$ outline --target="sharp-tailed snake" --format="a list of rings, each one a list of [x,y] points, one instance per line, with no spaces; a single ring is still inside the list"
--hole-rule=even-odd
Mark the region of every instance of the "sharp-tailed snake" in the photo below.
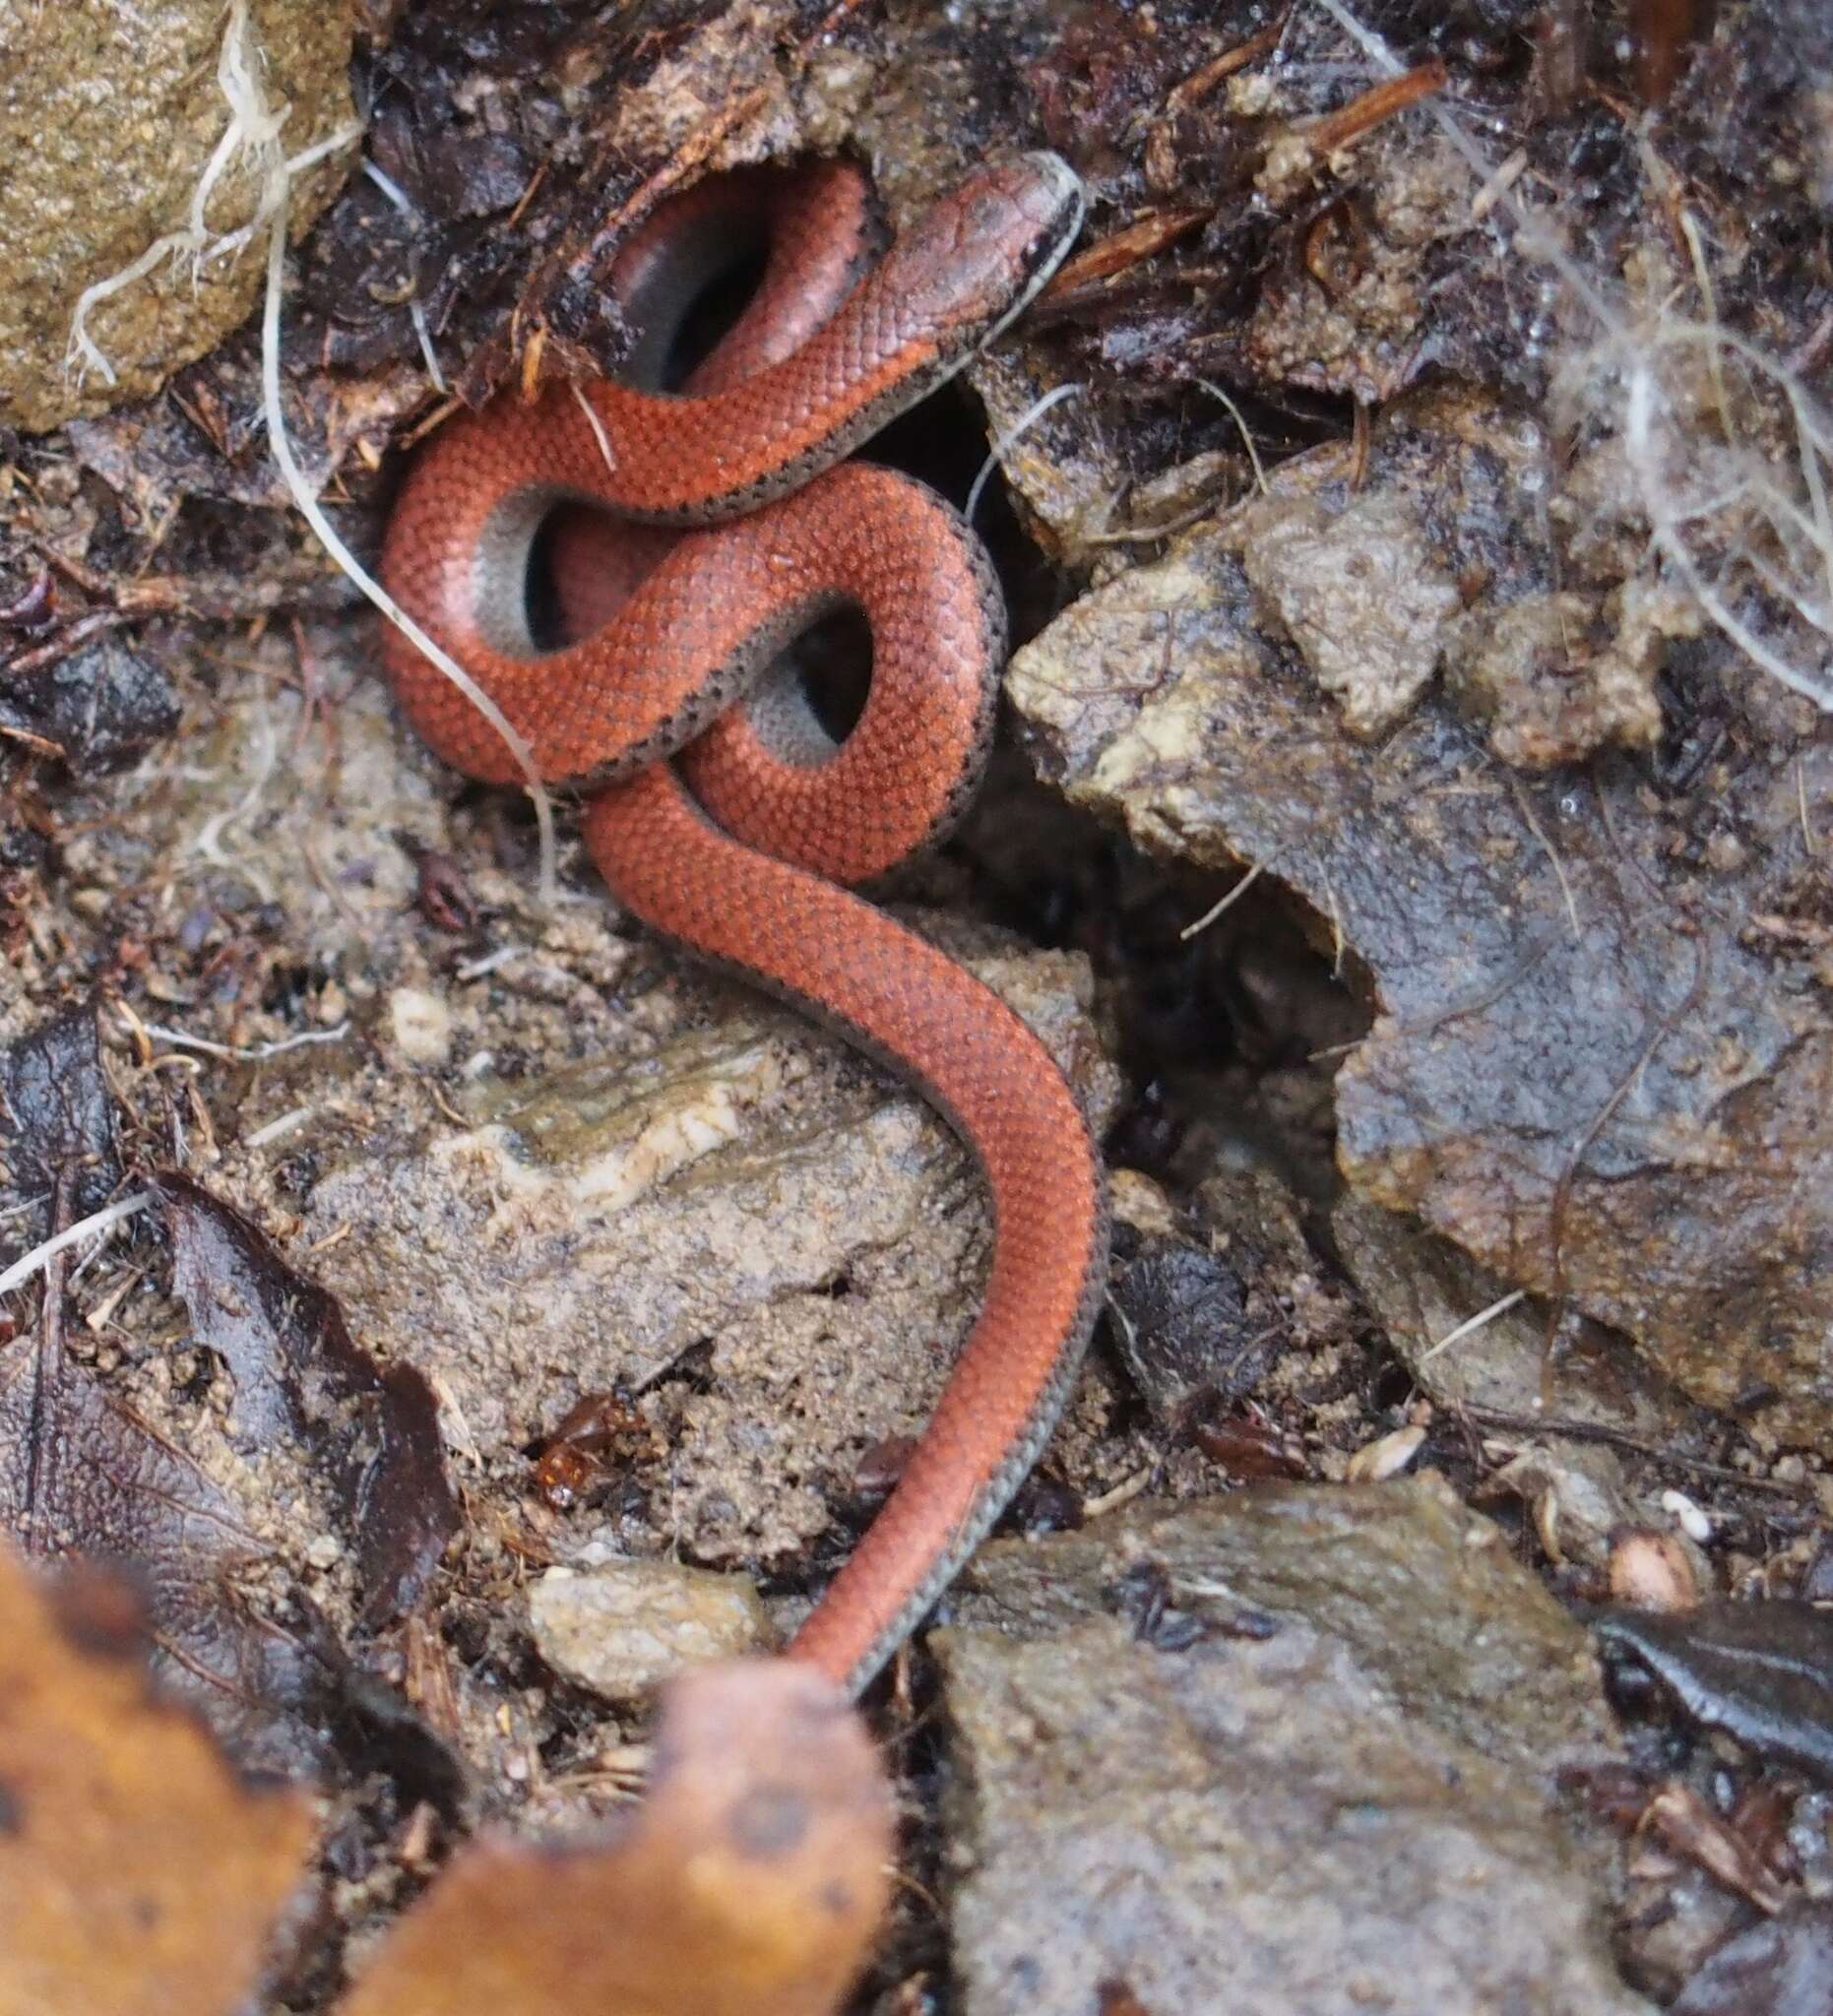
[[[1103,1167],[1076,1100],[1049,1054],[1010,1009],[954,962],[842,887],[878,876],[952,827],[983,768],[1005,640],[1004,606],[982,547],[958,514],[911,478],[840,459],[962,366],[1032,299],[1076,235],[1083,206],[1076,177],[1055,156],[1034,155],[984,169],[929,211],[874,263],[869,191],[859,170],[841,162],[717,178],[657,207],[619,252],[608,281],[639,337],[626,375],[453,418],[415,456],[387,526],[382,574],[393,597],[470,671],[528,741],[542,778],[588,791],[583,833],[607,885],[630,913],[698,954],[794,1001],[914,1081],[973,1150],[990,1191],[995,1240],[983,1305],[922,1438],[894,1491],[788,1651],[857,1691],[932,1606],[1035,1462],[1068,1395],[1105,1288],[1107,1233]],[[496,734],[415,649],[389,629],[384,657],[407,717],[444,759],[482,781],[512,783],[521,773]],[[870,624],[871,679],[860,719],[838,742],[821,725],[786,649],[822,616],[850,604]],[[675,390],[665,390],[688,305],[752,234],[764,243],[763,277],[735,324]],[[530,568],[538,547],[566,641],[553,649],[531,614]]]

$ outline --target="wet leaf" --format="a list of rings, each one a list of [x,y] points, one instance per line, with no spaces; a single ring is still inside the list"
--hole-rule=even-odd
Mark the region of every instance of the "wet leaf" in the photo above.
[[[250,1793],[241,1786],[193,1717],[155,1694],[139,1657],[124,1657],[107,1590],[91,1589],[59,1608],[11,1556],[0,1555],[0,2016],[217,2016],[243,2007],[278,1914],[298,1880],[311,1840],[310,1804],[293,1792]]]
[[[0,1053],[0,1266],[20,1256],[49,1232],[49,1198],[60,1173],[68,1170],[68,1203],[71,1217],[81,1218],[104,1205],[121,1177],[114,1148],[113,1109],[100,1059],[95,1012],[88,1004],[65,1010]]]
[[[1803,1905],[1732,1937],[1713,1952],[1671,2006],[1671,2016],[1824,2016],[1833,2006],[1833,1906],[1824,1902]]]
[[[199,1341],[221,1356],[234,1380],[228,1434],[249,1454],[284,1436],[302,1441],[316,1470],[330,1480],[354,1542],[368,1622],[388,1621],[416,1606],[459,1518],[445,1478],[434,1398],[422,1374],[403,1361],[382,1368],[353,1342],[337,1300],[289,1268],[256,1226],[180,1173],[171,1172],[158,1181],[174,1249],[174,1286],[189,1311]]]
[[[1722,1730],[1763,1756],[1794,1764],[1824,1783],[1833,1784],[1833,1615],[1805,1603],[1780,1600],[1756,1603],[1711,1603],[1677,1614],[1619,1608],[1598,1616],[1593,1627],[1608,1653],[1628,1656],[1653,1673],[1687,1720],[1704,1728]]]
[[[0,724],[54,743],[75,772],[92,775],[122,769],[178,724],[179,705],[170,679],[164,670],[118,639],[103,636],[0,688]]]
[[[706,1668],[679,1680],[664,1698],[651,1793],[626,1827],[606,1842],[542,1849],[512,1841],[479,1841],[458,1858],[390,1939],[338,2016],[446,2016],[461,2008],[557,2016],[829,2016],[856,1973],[885,1904],[891,1840],[890,1800],[869,1737],[841,1695],[814,1674],[786,1662],[741,1662]]]
[[[37,1331],[0,1350],[0,1522],[32,1557],[46,1559],[78,1553],[118,1563],[146,1595],[159,1677],[203,1708],[248,1759],[282,1771],[308,1767],[323,1750],[324,1660],[292,1633],[257,1613],[241,1591],[241,1580],[263,1560],[264,1549],[220,1485],[64,1354],[61,1298],[54,1281]]]

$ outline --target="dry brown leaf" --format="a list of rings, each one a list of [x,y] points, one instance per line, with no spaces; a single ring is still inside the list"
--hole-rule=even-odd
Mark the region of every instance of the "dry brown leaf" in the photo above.
[[[830,2016],[860,1967],[886,1902],[891,1851],[891,1802],[871,1741],[842,1695],[814,1673],[783,1661],[726,1663],[684,1675],[666,1694],[659,1728],[652,1790],[625,1829],[590,1847],[540,1848],[509,1840],[480,1841],[461,1855],[383,1947],[378,1960],[339,2010],[339,2016],[446,2016],[458,2009],[489,2010],[492,2016]]]
[[[0,2015],[212,2016],[241,2007],[255,1980],[265,1942],[305,1862],[312,1832],[310,1804],[295,1792],[251,1793],[241,1785],[193,1715],[156,1696],[134,1632],[122,1630],[118,1585],[90,1577],[60,1607],[10,1555],[0,1555]]]

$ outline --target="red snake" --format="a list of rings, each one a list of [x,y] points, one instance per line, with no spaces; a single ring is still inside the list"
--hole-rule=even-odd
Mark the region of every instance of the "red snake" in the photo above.
[[[653,928],[813,1013],[911,1079],[958,1131],[983,1169],[995,1222],[983,1305],[926,1429],[891,1496],[791,1642],[788,1654],[857,1691],[930,1608],[1032,1468],[1067,1397],[1105,1289],[1107,1230],[1102,1164],[1074,1096],[1043,1046],[994,994],[932,947],[838,885],[874,878],[949,830],[983,768],[1005,640],[1003,603],[981,545],[951,507],[909,477],[839,459],[960,368],[1028,303],[1080,225],[1080,185],[1055,156],[1034,155],[984,169],[933,207],[874,264],[864,177],[845,162],[716,178],[658,207],[618,254],[609,282],[639,337],[625,378],[496,403],[445,424],[414,457],[386,529],[382,576],[393,597],[486,689],[529,744],[542,778],[588,791],[583,833],[618,902]],[[520,770],[492,728],[392,627],[383,633],[387,667],[407,717],[443,758],[475,778],[515,783]],[[851,604],[872,630],[870,686],[858,723],[837,743],[822,726],[786,652],[820,617]],[[687,307],[749,232],[766,241],[762,279],[736,323],[675,392],[664,390]],[[567,642],[550,650],[530,613],[530,565],[539,546]]]

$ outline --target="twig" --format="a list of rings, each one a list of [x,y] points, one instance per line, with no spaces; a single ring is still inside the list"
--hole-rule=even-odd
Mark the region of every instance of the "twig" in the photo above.
[[[1682,1454],[1669,1446],[1654,1446],[1626,1431],[1604,1424],[1551,1417],[1524,1416],[1468,1403],[1454,1403],[1446,1410],[1484,1429],[1607,1445],[1643,1458],[1659,1467],[1672,1466],[1730,1484],[1782,1495],[1812,1496],[1808,1487],[1788,1484],[1778,1480],[1755,1478],[1736,1470]]]
[[[1511,794],[1524,821],[1546,854],[1552,868],[1561,892],[1574,942],[1582,942],[1582,931],[1575,897],[1561,857],[1543,829],[1525,792],[1512,776],[1507,779]]]
[[[1268,863],[1266,859],[1255,862],[1239,880],[1209,910],[1194,921],[1179,930],[1179,941],[1187,941],[1209,928],[1240,899],[1264,871]]]
[[[1449,75],[1443,58],[1435,58],[1368,90],[1348,105],[1297,129],[1297,135],[1317,156],[1328,155],[1382,122],[1443,89]]]

